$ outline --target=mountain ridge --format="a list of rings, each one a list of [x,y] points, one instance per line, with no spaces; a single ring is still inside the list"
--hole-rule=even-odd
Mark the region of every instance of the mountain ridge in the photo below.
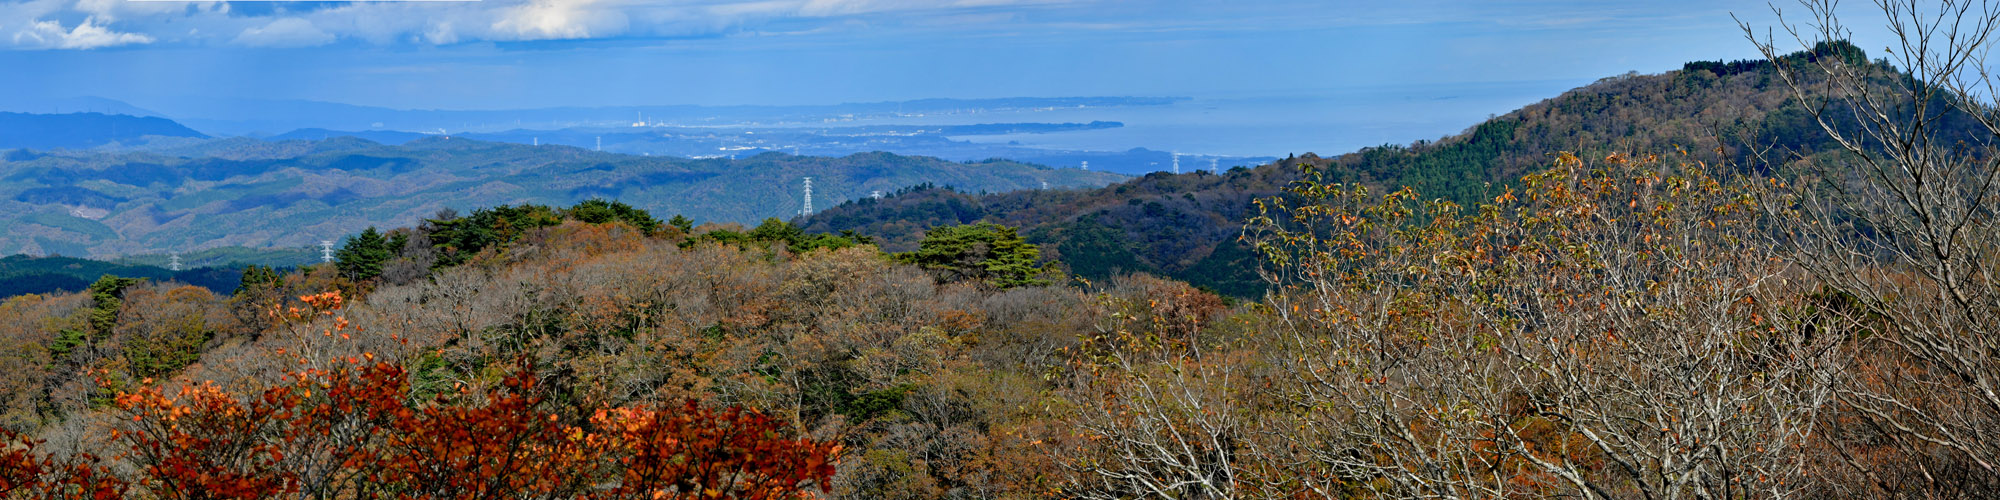
[[[210,137],[169,119],[151,116],[136,116],[124,114],[107,114],[94,112],[51,114],[0,112],[0,149],[83,149],[143,140],[149,137],[206,138]]]
[[[1254,200],[1275,195],[1306,166],[1323,169],[1333,181],[1360,183],[1383,189],[1409,187],[1423,196],[1470,206],[1500,193],[1521,176],[1547,166],[1560,151],[1588,155],[1694,152],[1747,169],[1767,151],[1807,152],[1825,149],[1829,142],[1765,61],[1695,61],[1678,70],[1649,75],[1615,75],[1495,117],[1439,140],[1385,145],[1325,158],[1309,153],[1249,169],[1234,169],[1217,177],[1204,172],[1177,175],[1156,173],[1098,189],[1060,193],[1036,192],[978,195],[942,190],[915,191],[880,200],[866,200],[834,206],[800,223],[813,232],[853,231],[876,238],[887,250],[908,249],[932,226],[991,222],[1013,225],[1079,276],[1098,280],[1131,270],[1163,275],[1238,297],[1256,297],[1263,291],[1252,253],[1235,238]],[[1896,71],[1885,62],[1869,62],[1860,50],[1842,42],[1792,54],[1788,58],[1848,57],[1886,75]]]
[[[390,146],[347,136],[318,141],[220,140],[160,151],[16,152],[0,158],[0,212],[15,215],[0,218],[0,252],[101,257],[142,253],[187,252],[218,246],[295,247],[350,235],[367,227],[409,226],[445,208],[463,210],[519,203],[566,205],[591,198],[617,199],[663,214],[684,214],[704,222],[754,223],[769,217],[791,217],[800,207],[800,179],[813,176],[816,201],[826,204],[925,183],[991,191],[1109,184],[1123,176],[1003,161],[957,162],[876,152],[829,158],[768,153],[741,159],[690,159],[603,153],[567,146],[528,146],[438,136]]]

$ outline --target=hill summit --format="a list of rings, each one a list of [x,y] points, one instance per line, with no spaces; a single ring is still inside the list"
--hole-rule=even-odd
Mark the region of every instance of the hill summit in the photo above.
[[[1097,279],[1131,271],[1163,275],[1232,295],[1253,298],[1264,291],[1250,250],[1237,241],[1243,221],[1253,212],[1252,200],[1275,195],[1306,166],[1329,170],[1331,178],[1387,190],[1407,186],[1426,196],[1470,205],[1500,194],[1519,176],[1547,167],[1559,151],[1582,155],[1699,153],[1736,165],[1757,165],[1764,156],[1829,149],[1830,144],[1811,117],[1791,97],[1769,61],[1692,61],[1679,70],[1650,75],[1631,73],[1609,77],[1474,125],[1462,133],[1435,141],[1383,145],[1332,157],[1305,154],[1251,169],[1236,169],[1223,173],[1153,174],[1096,190],[1019,192],[983,195],[940,189],[915,191],[880,200],[858,200],[818,213],[803,224],[808,231],[853,231],[875,237],[889,250],[909,250],[929,227],[986,221],[1015,226],[1080,276]],[[1861,50],[1843,41],[1788,55],[1788,61],[1841,56],[1886,76],[1900,74],[1885,62],[1869,62]],[[1971,122],[1959,121],[1951,126],[1972,133]]]

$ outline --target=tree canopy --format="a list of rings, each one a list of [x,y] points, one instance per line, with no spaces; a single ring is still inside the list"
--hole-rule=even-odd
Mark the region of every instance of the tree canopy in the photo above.
[[[1002,289],[1018,287],[1047,285],[1050,271],[1046,264],[1037,263],[1040,256],[1039,247],[1022,239],[1012,227],[988,223],[938,227],[927,231],[917,250],[895,255],[899,261],[915,264],[935,273],[941,282],[977,281]]]
[[[372,226],[356,236],[348,239],[343,246],[336,254],[336,265],[343,275],[352,280],[359,281],[374,279],[382,274],[382,265],[393,256],[389,241]]]

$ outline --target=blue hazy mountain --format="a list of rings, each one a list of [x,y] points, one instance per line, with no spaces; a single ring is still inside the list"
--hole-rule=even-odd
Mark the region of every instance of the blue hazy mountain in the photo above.
[[[1043,110],[1162,106],[1186,100],[1178,97],[1059,97],[1047,98],[939,99],[819,105],[654,105],[477,110],[400,109],[302,100],[269,100],[191,97],[162,100],[147,105],[192,127],[219,135],[261,135],[308,128],[339,130],[394,130],[459,134],[467,132],[494,132],[515,129],[559,129],[581,127],[623,126],[642,121],[685,126],[723,126],[789,124],[844,124],[872,118],[925,118]]]
[[[1189,140],[1185,133],[1172,131],[1187,125],[1159,120],[1188,112],[1188,97],[1018,97],[978,99],[935,99],[818,105],[757,105],[562,107],[507,110],[447,110],[401,109],[301,100],[266,100],[227,98],[181,98],[148,103],[146,108],[105,98],[17,99],[35,109],[111,109],[160,114],[200,132],[220,136],[242,136],[276,140],[322,140],[348,135],[392,146],[436,135],[522,144],[557,144],[626,154],[699,158],[740,158],[770,151],[812,156],[838,156],[879,151],[967,162],[997,158],[1061,167],[1082,167],[1130,175],[1174,170],[1175,154],[1168,152]],[[1181,156],[1181,171],[1266,163],[1273,157],[1221,154],[1207,151]],[[120,146],[150,150],[186,146],[185,141],[146,143],[121,141]],[[1138,117],[1145,132],[1124,132],[1127,123],[1102,118],[1119,115]],[[1171,132],[1162,138],[1147,139],[1163,127]],[[1092,143],[1090,137],[1115,139]],[[0,110],[10,106],[0,97]]]
[[[384,144],[397,145],[431,136],[433,134],[388,130],[374,130],[342,131],[319,128],[305,128],[262,138],[273,141],[294,140],[326,140],[338,137],[353,137]]]
[[[43,114],[0,112],[0,149],[53,149],[57,148],[78,149],[95,147],[115,143],[129,143],[143,141],[147,136],[198,138],[207,138],[205,135],[166,118],[94,113]]]
[[[664,217],[682,213],[700,222],[755,223],[767,217],[792,217],[802,208],[802,177],[812,177],[814,202],[820,207],[922,184],[953,186],[972,192],[1100,187],[1126,178],[1113,173],[1051,168],[1003,160],[966,162],[879,153],[826,157],[765,153],[733,159],[697,159],[619,154],[558,145],[536,146],[437,136],[389,146],[353,137],[276,141],[237,137],[143,150],[38,151],[16,150],[0,155],[0,254],[108,256],[226,247],[298,247],[355,233],[367,227],[409,227],[445,208],[460,210],[524,203],[566,206],[594,197],[620,200]]]
[[[1024,147],[1016,143],[966,140],[972,136],[1019,136],[1100,131],[1123,127],[1122,122],[1094,121],[1085,123],[1003,123],[944,125],[887,124],[813,127],[682,127],[659,125],[569,128],[557,130],[510,130],[494,132],[452,133],[452,137],[519,144],[562,145],[627,154],[703,158],[749,157],[769,151],[812,156],[838,156],[883,151],[903,155],[926,156],[955,161],[974,161],[1001,158],[1036,164],[1079,168],[1087,163],[1094,170],[1134,175],[1173,170],[1176,159],[1172,152],[1135,148],[1118,151],[1085,151]],[[348,136],[393,145],[439,135],[383,130],[341,131],[312,128],[271,136],[267,140],[322,140]],[[1276,158],[1189,154],[1179,156],[1181,171],[1264,164]]]
[[[130,104],[124,101],[95,96],[61,97],[46,97],[27,95],[0,95],[0,111],[24,113],[51,114],[76,113],[98,113],[119,115],[166,117],[163,113]]]

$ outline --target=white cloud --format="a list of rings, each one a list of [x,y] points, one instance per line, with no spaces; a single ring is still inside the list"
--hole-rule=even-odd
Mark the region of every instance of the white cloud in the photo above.
[[[501,10],[500,17],[490,25],[494,36],[519,40],[566,39],[590,38],[594,36],[615,36],[623,33],[628,25],[621,9],[606,2],[591,0],[531,0],[524,3]]]
[[[449,21],[443,21],[431,25],[424,31],[423,38],[426,42],[436,45],[446,45],[458,42],[457,32],[453,29],[453,23]]]
[[[801,14],[812,16],[822,16],[852,15],[902,7],[905,2],[878,0],[807,0],[797,9]]]
[[[25,29],[16,32],[12,38],[15,44],[29,47],[84,50],[134,44],[147,44],[156,41],[153,37],[144,34],[115,32],[106,26],[98,24],[96,17],[90,17],[67,31],[58,21],[47,21],[35,20]]]
[[[796,16],[803,17],[834,17],[898,11],[953,10],[980,8],[1070,3],[1074,0],[830,0],[750,0],[742,1],[702,2],[702,9],[712,15],[731,16],[782,17]]]
[[[379,45],[415,44],[442,45],[488,41],[502,41],[707,36],[776,27],[784,31],[807,33],[832,26],[827,20],[902,12],[924,17],[935,14],[970,13],[1002,7],[1068,3],[1093,0],[510,0],[398,2],[358,1],[303,11],[279,11],[265,16],[234,13],[227,2],[202,1],[66,0],[0,0],[0,27],[11,28],[16,49],[83,49],[137,44],[228,45],[263,47],[310,47],[348,40]],[[816,19],[804,25],[787,21]]]
[[[232,41],[237,44],[258,47],[305,47],[323,45],[334,42],[336,38],[315,26],[311,22],[301,18],[280,18],[262,26],[246,28]]]

